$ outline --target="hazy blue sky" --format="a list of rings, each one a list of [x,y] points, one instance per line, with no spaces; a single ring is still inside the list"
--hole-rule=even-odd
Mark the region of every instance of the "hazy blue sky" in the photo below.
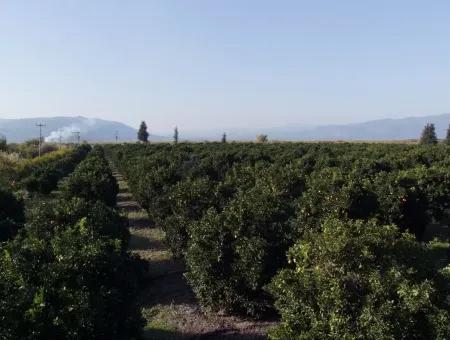
[[[166,131],[177,125],[183,129],[229,127],[264,127],[291,124],[319,124],[360,121],[378,118],[444,113],[450,111],[450,1],[446,0],[340,0],[291,1],[235,0],[172,1],[130,0],[0,0],[0,118],[64,115],[82,115],[118,120],[135,126],[144,118],[152,131]]]

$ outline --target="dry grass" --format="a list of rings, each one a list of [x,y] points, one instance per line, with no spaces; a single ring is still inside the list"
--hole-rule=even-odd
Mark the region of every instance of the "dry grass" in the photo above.
[[[131,221],[137,219],[145,219],[148,223],[148,218],[147,213],[143,210],[138,210],[136,211],[130,211],[127,213],[128,217]],[[147,227],[149,227],[148,225]]]
[[[177,325],[172,321],[177,319],[178,315],[175,314],[173,308],[166,308],[163,306],[154,306],[156,307],[144,308],[142,313],[147,322],[146,326],[144,328],[144,337],[147,339],[183,339],[183,336],[177,332]]]

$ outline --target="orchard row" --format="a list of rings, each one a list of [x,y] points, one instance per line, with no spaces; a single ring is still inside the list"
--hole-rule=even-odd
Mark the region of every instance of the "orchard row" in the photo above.
[[[210,143],[182,144],[117,145],[107,147],[118,168],[126,178],[134,195],[154,223],[165,230],[167,241],[174,254],[185,259],[187,268],[186,277],[201,304],[206,308],[250,315],[259,317],[277,310],[282,316],[281,325],[270,334],[274,338],[442,338],[450,335],[448,259],[444,256],[448,244],[418,242],[428,240],[430,225],[447,223],[450,199],[450,148],[444,145],[430,146],[378,144],[288,143],[271,144],[235,143]]]
[[[127,247],[129,237],[127,220],[114,208],[118,187],[101,148],[95,147],[92,151],[85,146],[48,162],[38,161],[39,165],[30,170],[29,175],[37,185],[30,188],[47,188],[40,193],[48,193],[47,178],[49,172],[56,171],[59,179],[75,166],[77,160],[81,161],[63,183],[58,199],[49,199],[42,195],[27,203],[27,210],[23,212],[23,204],[4,188],[0,192],[1,205],[0,210],[1,219],[0,230],[4,229],[6,224],[14,225],[18,232],[17,236],[9,235],[8,240],[0,244],[0,339],[112,339],[139,338],[142,327],[142,320],[136,299],[143,271],[142,263],[128,254]]]

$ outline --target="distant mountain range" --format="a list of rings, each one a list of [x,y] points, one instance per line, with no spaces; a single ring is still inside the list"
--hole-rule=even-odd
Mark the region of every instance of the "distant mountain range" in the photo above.
[[[336,125],[306,126],[298,126],[294,125],[270,128],[256,129],[241,129],[215,130],[188,132],[184,133],[180,130],[181,139],[211,140],[219,140],[224,132],[227,134],[228,140],[254,140],[257,134],[267,134],[269,140],[292,141],[298,140],[303,141],[310,141],[319,140],[324,141],[347,140],[365,140],[369,141],[374,140],[400,140],[419,139],[423,128],[428,123],[434,123],[435,125],[438,138],[444,138],[450,123],[450,113],[445,114],[415,117],[411,117],[396,119],[387,119],[375,120],[359,123]]]
[[[392,119],[376,120],[360,123],[337,125],[329,125],[309,127],[295,126],[288,126],[260,129],[232,129],[222,130],[214,129],[203,131],[184,131],[180,128],[180,139],[197,141],[206,140],[220,140],[223,132],[227,134],[228,140],[254,140],[257,134],[267,134],[270,140],[290,141],[299,140],[311,141],[316,140],[330,141],[335,140],[397,140],[418,139],[425,124],[434,122],[438,138],[443,138],[450,123],[450,113],[438,115]],[[34,118],[20,119],[0,119],[0,135],[4,135],[9,142],[19,142],[38,137],[40,133],[36,124],[43,123],[43,135],[47,141],[58,141],[60,133],[64,142],[74,141],[74,132],[79,131],[81,140],[92,142],[109,142],[114,141],[117,132],[119,141],[136,141],[137,130],[129,126],[119,122],[77,116],[73,117]],[[150,135],[150,141],[170,141],[172,137]]]
[[[12,119],[0,119],[0,134],[6,137],[9,142],[22,142],[30,139],[39,137],[39,128],[35,125],[41,123],[45,125],[42,129],[42,133],[46,141],[51,142],[58,142],[61,134],[62,142],[72,142],[76,140],[74,132],[80,132],[80,140],[92,142],[110,142],[115,141],[116,133],[119,141],[132,141],[137,139],[137,130],[129,126],[119,122],[78,116],[76,117],[62,117],[40,118]],[[167,140],[164,137],[151,135],[149,140],[156,141]]]

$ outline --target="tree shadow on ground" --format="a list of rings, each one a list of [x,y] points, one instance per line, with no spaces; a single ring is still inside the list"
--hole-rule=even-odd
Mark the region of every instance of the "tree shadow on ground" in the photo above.
[[[137,212],[141,211],[141,209],[139,205],[135,202],[128,200],[130,199],[125,199],[121,200],[119,197],[117,204],[117,207],[129,213],[133,212]]]
[[[183,339],[215,339],[260,340],[267,339],[266,330],[272,324],[255,322],[241,318],[231,318],[213,313],[209,314],[204,314],[196,300],[194,293],[186,281],[184,275],[185,267],[183,261],[173,258],[167,246],[163,240],[164,233],[153,223],[147,214],[133,198],[121,176],[117,176],[120,186],[120,193],[117,206],[127,215],[132,236],[129,245],[130,250],[140,255],[147,263],[148,270],[142,281],[141,291],[138,301],[148,325],[143,330],[144,339]]]
[[[266,340],[268,336],[257,335],[239,334],[237,330],[229,329],[222,330],[204,334],[187,334],[175,331],[159,329],[149,328],[144,329],[144,339],[165,340],[211,340],[215,339],[220,340],[230,339],[239,340]]]
[[[433,239],[433,238],[437,238],[440,240],[444,241],[448,241],[450,237],[450,232],[449,221],[441,221],[443,222],[431,224],[426,227],[424,237],[424,241],[429,241]]]
[[[128,246],[130,250],[142,250],[149,249],[150,247],[154,248],[152,247],[152,243],[148,238],[138,235],[132,235],[130,238],[129,245],[130,246]]]
[[[162,242],[158,240],[154,240],[150,239],[147,237],[135,234],[134,234],[130,237],[129,248],[129,249],[133,251],[142,250],[152,249],[154,251],[163,251],[167,249],[167,246]],[[134,226],[132,228],[139,229]]]
[[[130,227],[137,229],[148,228],[154,228],[154,225],[150,224],[150,223],[147,216],[140,216],[138,217],[129,217],[129,223]]]
[[[149,287],[145,296],[143,296],[143,307],[150,307],[156,305],[168,306],[174,304],[178,305],[183,304],[195,304],[196,302],[195,296],[185,280],[183,270],[178,270],[175,266],[173,272],[159,274],[157,270],[153,270],[155,275],[150,275],[146,282]],[[149,269],[154,268],[155,264],[153,263]],[[161,261],[164,262],[171,262],[169,261]]]

